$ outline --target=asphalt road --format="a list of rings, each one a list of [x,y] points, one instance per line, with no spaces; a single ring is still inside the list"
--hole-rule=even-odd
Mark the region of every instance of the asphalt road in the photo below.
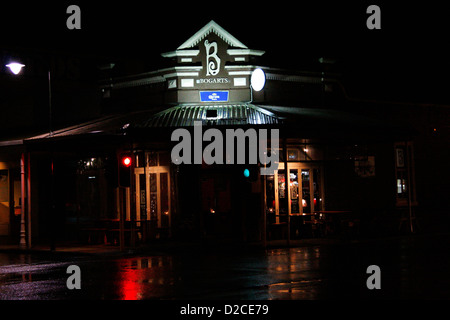
[[[73,254],[45,253],[24,254],[15,252],[0,252],[0,300],[71,300],[75,299],[110,300],[186,299],[199,301],[208,300],[279,300],[368,299],[448,299],[450,295],[450,235],[422,235],[418,236],[373,240],[353,243],[260,250],[245,250],[233,249],[216,251],[212,250],[191,249],[182,253],[170,254],[130,256],[81,255]],[[367,281],[374,273],[368,273],[367,268],[372,265],[379,266],[378,283],[381,289],[368,289]],[[71,265],[79,266],[79,289],[68,289],[67,281],[73,284],[76,274],[66,272]]]

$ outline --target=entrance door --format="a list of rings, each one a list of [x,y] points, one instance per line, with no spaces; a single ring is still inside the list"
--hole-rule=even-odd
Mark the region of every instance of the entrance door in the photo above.
[[[269,215],[273,211],[275,211],[275,219],[268,219],[274,226],[288,223],[288,217],[291,228],[291,237],[302,234],[301,226],[311,222],[314,216],[314,212],[320,211],[324,209],[323,182],[322,171],[320,166],[304,163],[294,163],[292,162],[288,164],[288,182],[285,181],[285,172],[284,163],[280,163],[278,170],[273,177],[273,185],[276,187],[271,190],[266,190],[266,199],[273,198],[267,192],[273,193],[275,208],[272,208],[268,202]],[[268,185],[272,185],[271,181]]]
[[[135,169],[136,187],[136,220],[139,226],[142,222],[149,233],[148,236],[153,237],[170,236],[171,219],[170,196],[170,170],[169,166],[156,165],[152,166],[148,166]]]

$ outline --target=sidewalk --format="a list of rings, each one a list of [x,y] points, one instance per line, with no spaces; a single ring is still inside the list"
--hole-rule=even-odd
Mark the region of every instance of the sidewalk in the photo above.
[[[119,246],[103,245],[77,245],[79,244],[56,245],[54,251],[50,250],[50,245],[36,245],[29,249],[21,249],[18,245],[4,244],[0,244],[0,253],[53,253],[84,255],[117,256],[136,255],[155,255],[178,254],[189,252],[203,253],[218,252],[275,249],[280,248],[314,246],[331,245],[347,245],[374,242],[383,242],[401,238],[446,237],[450,238],[450,234],[439,233],[439,234],[429,233],[431,234],[417,234],[401,235],[373,238],[311,238],[295,240],[291,240],[288,246],[287,240],[276,240],[268,241],[265,248],[261,242],[246,242],[248,243],[225,241],[202,241],[190,242],[175,240],[169,240],[142,245],[134,248],[128,247],[121,251]]]
[[[39,253],[56,253],[79,254],[86,254],[109,255],[118,255],[123,254],[126,252],[121,252],[119,247],[102,245],[74,245],[56,246],[55,250],[51,250],[49,245],[36,245],[29,248],[22,248],[18,245],[0,245],[0,253],[22,253],[26,254]]]
[[[75,244],[61,245],[56,245],[55,250],[51,250],[49,245],[35,245],[30,248],[22,248],[18,245],[4,245],[0,244],[0,253],[4,252],[27,253],[59,253],[89,255],[118,255],[143,255],[145,254],[154,255],[175,254],[194,251],[199,253],[202,252],[211,252],[232,251],[237,250],[241,251],[250,250],[260,250],[280,248],[338,244],[349,243],[349,240],[328,238],[310,238],[312,239],[291,240],[288,246],[286,240],[278,240],[268,241],[265,249],[262,242],[246,242],[248,243],[225,241],[205,241],[189,242],[176,240],[152,243],[138,246],[134,248],[128,247],[121,251],[119,246],[105,245],[79,245]],[[351,240],[352,243],[358,240]]]

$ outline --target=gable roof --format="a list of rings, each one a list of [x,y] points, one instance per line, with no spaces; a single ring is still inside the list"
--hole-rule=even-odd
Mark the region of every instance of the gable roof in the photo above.
[[[237,48],[248,49],[247,47],[228,32],[217,24],[215,21],[212,20],[191,37],[180,46],[176,49],[178,50],[187,49],[195,47],[199,42],[212,32],[214,33],[231,46]]]

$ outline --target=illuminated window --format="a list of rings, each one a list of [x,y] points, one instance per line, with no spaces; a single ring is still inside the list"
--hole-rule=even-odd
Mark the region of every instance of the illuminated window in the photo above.
[[[302,161],[318,161],[323,160],[323,151],[321,147],[317,145],[315,145],[300,143],[300,144],[291,146],[287,148],[287,161],[293,161],[291,162]],[[280,148],[280,161],[284,161],[284,151]]]
[[[299,161],[300,159],[300,151],[297,149],[288,149],[288,153],[287,151],[288,157],[288,161]]]
[[[397,178],[397,196],[400,198],[406,198],[407,196],[407,192],[406,187],[407,183],[405,178]]]
[[[409,143],[399,143],[394,146],[395,168],[396,197],[396,206],[403,206],[407,205],[409,200],[413,205],[416,201],[414,182],[414,169],[413,152],[412,143],[408,142]]]

